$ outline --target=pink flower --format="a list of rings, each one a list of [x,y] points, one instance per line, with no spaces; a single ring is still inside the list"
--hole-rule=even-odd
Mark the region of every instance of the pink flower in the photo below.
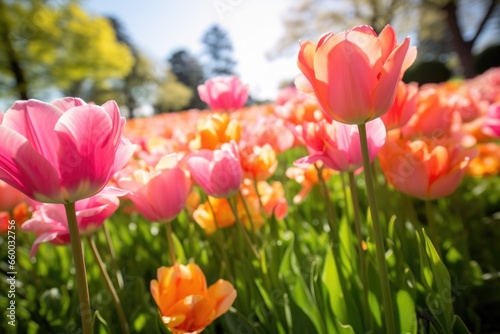
[[[138,169],[125,176],[126,170],[120,172],[117,183],[122,188],[132,192],[129,196],[130,200],[134,203],[138,211],[147,219],[154,222],[168,222],[175,218],[185,207],[188,195],[191,188],[191,183],[185,172],[179,167],[177,157],[174,153],[163,157],[154,168],[150,170],[144,169]]]
[[[133,152],[133,145],[121,136],[125,121],[120,115],[118,107],[114,101],[108,101],[103,106],[89,105],[77,98],[64,98],[47,103],[36,100],[18,101],[6,112],[0,125],[0,178],[36,201],[50,203],[69,203],[95,195],[104,188],[112,176],[127,163]]]
[[[239,152],[236,144],[233,140],[229,143],[222,144],[221,149],[213,150],[202,150],[197,153],[193,154],[188,158],[187,163],[192,176],[200,187],[210,196],[219,198],[224,197],[229,197],[238,191],[242,182],[243,174],[240,162]]]
[[[235,76],[229,77],[216,77],[208,80],[203,84],[198,87],[198,92],[201,99],[203,101],[209,105],[212,110],[231,110],[238,109],[244,106],[248,98],[248,87],[241,82],[239,78]]]
[[[64,205],[60,204],[40,204],[36,208],[31,219],[25,222],[21,228],[25,231],[32,231],[38,236],[31,249],[30,256],[34,256],[40,244],[44,242],[49,242],[55,245],[70,244],[70,235]],[[76,216],[80,234],[86,236],[91,234],[101,227],[104,221],[112,215],[116,211],[119,206],[119,198],[104,191],[87,199],[80,200],[75,203]]]
[[[295,165],[304,167],[321,160],[325,166],[340,171],[353,171],[359,168],[363,165],[358,127],[354,125],[345,124],[334,121],[328,123],[325,119],[317,123],[307,123],[302,127],[298,128],[304,142],[309,152],[309,156],[300,159],[295,162]],[[383,123],[381,119],[376,119],[366,124],[367,136],[370,161],[375,158],[379,150],[384,144],[386,136],[386,131]]]
[[[332,33],[324,34],[316,45],[309,42],[302,43],[298,58],[298,66],[309,82],[325,113],[339,122],[351,124],[362,124],[381,116],[388,111],[394,101],[398,84],[407,68],[412,64],[416,57],[416,49],[409,46],[409,38],[405,39],[402,44],[397,44],[396,34],[391,26],[387,25],[378,36],[370,26],[358,26],[336,35]]]
[[[485,117],[483,125],[483,132],[490,136],[495,137],[500,137],[500,103],[496,103],[494,104],[493,104],[489,107],[487,115]]]

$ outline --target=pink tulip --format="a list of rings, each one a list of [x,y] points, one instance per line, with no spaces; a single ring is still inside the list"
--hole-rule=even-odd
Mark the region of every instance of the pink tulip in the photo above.
[[[329,123],[325,120],[315,123],[307,123],[302,127],[298,128],[301,137],[309,152],[309,156],[300,159],[295,162],[295,165],[303,167],[321,160],[325,166],[340,171],[353,171],[359,168],[363,165],[358,127],[355,125],[344,124],[339,122],[333,121]],[[367,136],[370,161],[375,158],[379,150],[384,144],[386,136],[386,131],[383,123],[381,119],[376,119],[366,124]]]
[[[120,172],[117,182],[120,187],[131,192],[129,196],[130,200],[134,203],[138,211],[148,220],[154,222],[169,222],[173,219],[184,209],[191,186],[191,182],[184,171],[178,165],[177,155],[172,154],[164,157],[158,163],[152,170],[138,169],[128,175],[124,175],[127,171]]]
[[[221,149],[213,150],[202,150],[188,157],[187,163],[192,176],[200,187],[210,196],[219,198],[224,197],[229,197],[238,191],[242,182],[243,177],[238,148],[236,142],[232,140],[230,143],[226,143],[222,145]]]
[[[133,152],[133,145],[121,136],[125,121],[120,115],[118,107],[114,101],[109,101],[102,106],[88,105],[79,98],[64,98],[47,103],[36,100],[18,101],[6,112],[0,125],[0,178],[36,201],[50,203],[70,203],[95,195],[104,188],[112,176],[127,163]]]
[[[232,110],[242,108],[246,102],[249,96],[248,87],[241,82],[239,78],[235,76],[229,77],[216,77],[208,80],[203,84],[198,87],[198,92],[201,100],[208,104],[212,110]]]
[[[393,103],[396,95],[397,86],[407,68],[412,64],[416,57],[416,49],[409,46],[409,38],[405,39],[402,44],[397,45],[396,35],[392,27],[387,25],[378,36],[370,26],[358,26],[336,35],[332,33],[324,34],[316,45],[309,42],[302,43],[298,58],[298,66],[309,82],[324,112],[337,121],[349,124],[362,124],[379,117],[386,113]]]
[[[485,117],[483,125],[483,132],[490,136],[498,138],[500,137],[500,102],[498,103],[493,104],[489,107],[487,115]]]
[[[70,235],[65,208],[62,204],[40,204],[36,208],[31,219],[25,222],[21,228],[25,231],[32,231],[38,236],[31,249],[30,256],[34,256],[40,244],[44,242],[49,242],[55,245],[70,244]],[[80,200],[75,203],[76,216],[79,230],[81,235],[87,236],[93,233],[100,228],[104,221],[112,215],[116,211],[119,206],[119,198],[104,191],[87,199]]]

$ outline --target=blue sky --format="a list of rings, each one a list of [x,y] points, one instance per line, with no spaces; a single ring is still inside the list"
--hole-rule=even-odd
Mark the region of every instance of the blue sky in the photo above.
[[[234,57],[237,62],[236,70],[244,82],[248,83],[252,94],[258,98],[276,98],[277,87],[282,80],[293,79],[298,72],[295,55],[271,61],[266,58],[266,53],[270,51],[283,34],[281,16],[283,11],[290,6],[290,2],[285,0],[159,0],[138,1],[134,0],[84,0],[83,5],[89,12],[101,15],[111,15],[120,19],[124,25],[127,33],[142,51],[158,62],[163,62],[175,49],[186,48],[196,55],[201,52],[201,39],[204,33],[212,24],[217,23],[227,30],[234,46]],[[297,53],[300,46],[297,40]]]

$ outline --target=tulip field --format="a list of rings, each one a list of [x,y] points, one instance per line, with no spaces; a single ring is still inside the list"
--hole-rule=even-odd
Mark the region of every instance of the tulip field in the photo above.
[[[210,107],[205,110],[189,110],[125,120],[114,100],[99,106],[74,97],[47,102],[35,100],[19,101],[0,114],[0,308],[2,312],[1,333],[318,333],[500,333],[500,68],[493,68],[471,79],[457,79],[437,84],[402,83],[401,77],[417,56],[408,38],[398,45],[390,25],[377,36],[370,27],[361,26],[337,35],[325,35],[318,43],[302,42],[298,58],[299,75],[294,85],[281,90],[273,103],[247,106],[248,88],[236,77],[215,77],[198,88],[200,98]]]

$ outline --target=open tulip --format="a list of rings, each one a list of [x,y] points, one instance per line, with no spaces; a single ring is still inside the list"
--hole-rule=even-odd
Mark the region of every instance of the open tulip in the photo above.
[[[129,199],[135,204],[138,211],[147,219],[154,222],[169,222],[179,214],[184,209],[191,187],[191,183],[185,172],[179,167],[176,153],[163,157],[152,170],[148,170],[139,168],[128,175],[124,175],[127,171],[125,170],[120,173],[117,182],[120,187],[130,191]]]
[[[410,141],[397,138],[393,138],[385,143],[379,153],[380,164],[387,179],[396,189],[409,195],[425,199],[434,199],[448,196],[457,188],[465,172],[470,160],[476,156],[476,149],[464,149],[451,139],[426,139]]]
[[[390,130],[395,128],[399,128],[406,124],[417,110],[418,85],[415,83],[404,84],[401,80],[398,86],[395,100],[388,112],[381,117],[384,123],[387,130]]]
[[[222,197],[230,197],[238,191],[242,182],[243,177],[238,148],[235,142],[231,141],[222,145],[221,149],[213,150],[202,150],[188,157],[187,163],[192,176],[197,183],[208,195],[219,198]]]
[[[247,86],[242,83],[239,78],[235,76],[229,77],[216,77],[208,80],[203,84],[198,87],[198,92],[201,100],[208,104],[212,110],[234,110],[243,107],[247,100],[249,95]]]
[[[298,127],[299,135],[308,149],[310,155],[296,161],[294,165],[301,166],[306,166],[314,163],[318,161],[322,161],[326,167],[339,171],[353,171],[363,166],[358,126],[354,125],[345,124],[334,121],[330,123],[325,120],[315,123],[305,123],[303,127]],[[375,158],[380,148],[384,144],[386,136],[386,131],[383,123],[381,119],[376,119],[366,124],[369,156],[371,161]]]
[[[70,244],[70,234],[64,205],[60,204],[50,204],[46,203],[37,206],[31,219],[27,220],[21,227],[23,231],[32,231],[38,236],[31,249],[30,256],[34,256],[40,244],[44,242],[49,242],[55,245]],[[103,223],[108,218],[116,211],[119,206],[119,199],[114,195],[108,194],[104,191],[96,195],[76,202],[75,206],[78,228],[81,235],[89,235],[95,232]]]
[[[325,113],[339,122],[351,124],[362,124],[379,117],[386,113],[394,102],[398,84],[407,68],[412,64],[416,57],[416,49],[409,46],[409,37],[398,45],[395,32],[391,26],[387,25],[378,36],[370,26],[357,26],[344,32],[337,34],[330,33],[324,34],[316,45],[309,42],[302,42],[298,57],[298,66],[311,85],[314,92]]]
[[[157,271],[157,280],[152,280],[150,284],[150,291],[160,311],[164,323],[174,334],[187,333],[200,333],[218,317],[227,312],[236,298],[237,293],[232,284],[224,280],[220,279],[215,283],[207,288],[206,278],[200,268],[194,262],[187,265],[177,264],[171,267],[160,267]]]
[[[133,145],[121,136],[125,120],[120,114],[118,107],[114,101],[108,101],[103,106],[89,105],[77,98],[64,98],[47,103],[36,100],[18,101],[6,111],[0,125],[0,178],[36,201],[50,203],[71,203],[95,195],[104,188],[112,176],[127,163],[133,152]]]

